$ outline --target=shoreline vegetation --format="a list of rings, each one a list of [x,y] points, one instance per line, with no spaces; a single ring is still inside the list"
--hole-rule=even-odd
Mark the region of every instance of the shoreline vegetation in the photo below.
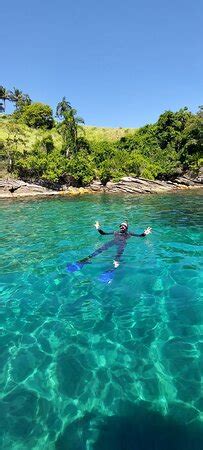
[[[101,192],[151,193],[187,188],[198,187],[203,180],[202,174],[203,158],[203,106],[194,114],[185,107],[176,112],[165,111],[154,124],[148,124],[140,128],[104,128],[85,126],[84,121],[77,113],[65,97],[57,104],[55,114],[50,106],[39,102],[33,102],[29,95],[16,88],[8,91],[4,86],[0,86],[0,197],[14,197],[24,195],[63,195],[70,193]],[[8,101],[14,106],[12,114],[6,114],[6,107]]]

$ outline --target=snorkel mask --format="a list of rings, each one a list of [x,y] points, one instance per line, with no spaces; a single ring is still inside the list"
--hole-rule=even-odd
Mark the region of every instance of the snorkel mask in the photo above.
[[[128,227],[128,223],[126,222],[122,222],[119,227],[121,232],[123,232],[127,231]]]

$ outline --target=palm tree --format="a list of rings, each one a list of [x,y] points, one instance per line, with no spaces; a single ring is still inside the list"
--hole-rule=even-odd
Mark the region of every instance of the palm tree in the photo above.
[[[5,102],[10,99],[9,95],[9,91],[6,90],[8,89],[4,88],[6,87],[0,86],[0,99],[3,100],[3,104],[1,104],[1,110],[0,112],[5,112],[6,106]]]
[[[10,93],[10,98],[11,100],[15,105],[16,110],[20,110],[23,106],[27,106],[31,104],[31,100],[28,94],[25,94],[20,90],[14,87],[12,92],[11,90]]]
[[[69,108],[69,110],[63,113],[64,120],[63,121],[60,125],[59,129],[62,135],[65,146],[66,155],[68,158],[69,154],[70,150],[72,150],[74,154],[75,153],[77,152],[77,141],[78,129],[80,126],[80,124],[84,124],[84,119],[78,116],[77,115],[77,110],[72,108]]]
[[[73,141],[76,143],[78,127],[80,124],[84,124],[84,119],[78,116],[77,115],[77,110],[72,108],[71,108],[69,112],[65,114],[65,119],[66,123],[71,135]]]
[[[199,109],[197,113],[198,117],[203,118],[203,105],[201,105],[198,107]]]
[[[12,91],[10,91],[10,97],[11,101],[15,104],[16,110],[17,108],[17,103],[18,103],[21,98],[22,100],[23,93],[22,91],[14,87]]]
[[[31,105],[32,101],[29,95],[27,94],[23,94],[23,96],[21,100],[21,104],[20,107],[23,106],[27,106]]]
[[[67,101],[65,95],[62,99],[62,101],[57,104],[56,111],[56,115],[59,119],[64,118],[64,114],[68,112],[72,109],[71,106],[71,104]]]
[[[5,112],[4,104],[0,101],[0,114]]]

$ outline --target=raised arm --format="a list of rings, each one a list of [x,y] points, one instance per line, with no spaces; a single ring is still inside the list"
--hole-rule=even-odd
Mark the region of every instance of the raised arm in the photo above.
[[[144,231],[144,232],[140,234],[138,234],[131,232],[130,233],[131,236],[142,237],[144,237],[152,232],[152,228],[150,227],[149,227],[145,230]]]
[[[98,221],[96,221],[96,223],[94,225],[98,232],[102,235],[112,235],[114,234],[113,230],[112,232],[107,232],[103,231],[100,227],[100,225]]]

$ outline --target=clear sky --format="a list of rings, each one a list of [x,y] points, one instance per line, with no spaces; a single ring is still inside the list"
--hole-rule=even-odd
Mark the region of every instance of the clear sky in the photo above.
[[[46,102],[54,108],[64,94],[88,125],[116,127],[135,127],[156,121],[159,115],[167,109],[176,110],[185,106],[195,112],[203,102],[203,0],[197,0],[122,0],[33,0],[7,0],[1,4],[0,14],[1,18],[0,25],[1,58],[0,83],[9,89],[14,86],[29,94],[34,101]]]

